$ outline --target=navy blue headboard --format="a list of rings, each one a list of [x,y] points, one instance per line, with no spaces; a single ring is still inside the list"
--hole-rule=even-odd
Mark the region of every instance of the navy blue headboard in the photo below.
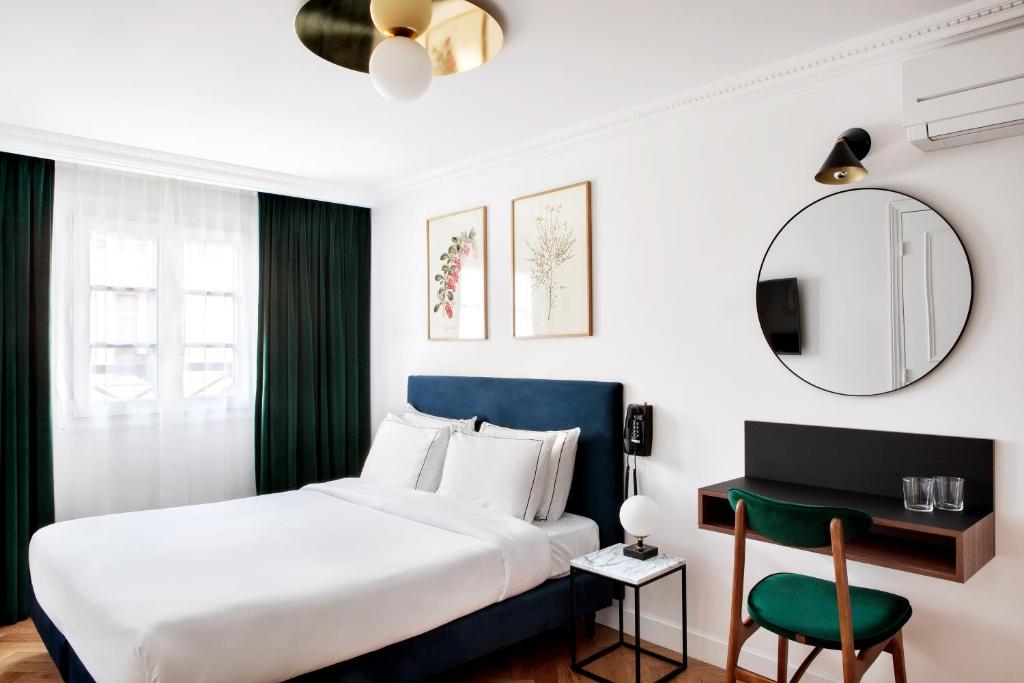
[[[622,384],[609,382],[444,376],[409,376],[407,400],[420,411],[452,418],[464,418],[476,415],[480,420],[512,428],[541,430],[581,428],[572,486],[567,510],[593,519],[599,525],[602,548],[623,540],[623,533],[618,518],[623,492],[623,463],[621,433],[623,410]]]

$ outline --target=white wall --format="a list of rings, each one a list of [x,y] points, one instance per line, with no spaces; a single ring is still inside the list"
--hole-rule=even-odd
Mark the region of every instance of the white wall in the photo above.
[[[905,632],[911,681],[1009,681],[1024,646],[1024,636],[1017,627],[1024,598],[1024,506],[1014,504],[1024,481],[1024,308],[1024,136],[923,155],[905,141],[900,122],[898,65],[883,65],[823,84],[748,103],[740,107],[562,150],[410,193],[373,212],[373,418],[403,403],[407,374],[426,373],[617,380],[626,384],[626,401],[651,401],[656,407],[655,456],[643,464],[642,487],[661,504],[667,521],[654,542],[689,559],[691,654],[718,664],[724,661],[732,538],[696,528],[696,488],[743,474],[743,420],[751,419],[995,438],[997,442],[997,557],[964,585],[857,563],[850,564],[851,582],[904,594],[916,611]],[[774,357],[760,334],[754,303],[755,283],[763,252],[778,229],[794,212],[829,190],[811,180],[838,132],[855,125],[869,129],[875,144],[865,163],[872,175],[862,184],[902,190],[934,206],[959,230],[974,265],[976,300],[964,338],[942,367],[921,382],[888,396],[854,399],[821,392],[794,378]],[[512,340],[509,198],[585,179],[593,181],[594,337],[556,340]],[[482,204],[490,207],[490,342],[442,343],[425,341],[423,222],[428,217]],[[791,570],[829,577],[829,558],[754,542],[748,547],[748,584],[772,571]],[[677,586],[654,586],[645,605],[647,635],[678,648]],[[840,675],[835,654],[822,656],[814,669],[834,679]],[[774,657],[774,642],[761,632],[746,647]],[[892,681],[886,656],[867,680]],[[773,673],[767,660],[749,656],[745,664]]]

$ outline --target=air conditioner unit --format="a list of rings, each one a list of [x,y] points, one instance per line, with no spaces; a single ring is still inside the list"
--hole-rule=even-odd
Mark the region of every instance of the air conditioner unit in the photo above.
[[[907,61],[903,65],[903,119],[909,141],[924,151],[969,144],[1024,133],[1024,27],[991,35]]]

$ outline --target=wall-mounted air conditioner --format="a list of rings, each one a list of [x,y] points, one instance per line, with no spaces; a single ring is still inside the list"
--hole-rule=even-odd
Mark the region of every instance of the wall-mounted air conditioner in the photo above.
[[[946,48],[903,63],[903,118],[909,141],[925,151],[967,144],[1024,133],[1024,28],[1017,28]]]

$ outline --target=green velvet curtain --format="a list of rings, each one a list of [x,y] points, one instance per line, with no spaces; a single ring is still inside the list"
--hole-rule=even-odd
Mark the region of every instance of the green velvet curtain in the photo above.
[[[370,209],[261,193],[259,197],[259,244],[260,274],[257,355],[256,436],[256,490],[261,494],[295,489],[309,483],[358,475],[369,444],[369,343]]]
[[[2,573],[0,592],[0,624],[9,624],[27,617],[29,605],[28,543],[33,532],[54,521],[49,360],[49,304],[54,162],[0,152],[0,535],[0,566]]]

